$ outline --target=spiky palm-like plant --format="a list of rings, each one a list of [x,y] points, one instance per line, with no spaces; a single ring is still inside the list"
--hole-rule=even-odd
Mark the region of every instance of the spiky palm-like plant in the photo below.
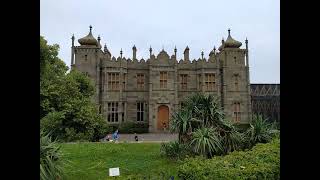
[[[194,132],[192,134],[192,139],[190,145],[192,146],[195,153],[200,154],[206,157],[211,157],[216,154],[220,154],[223,150],[222,144],[221,143],[221,139],[219,133],[213,128],[201,127],[203,128],[198,129]]]
[[[185,104],[186,104],[185,108],[186,110],[191,112],[192,113],[192,117],[202,121],[200,122],[202,123],[194,123],[191,125],[195,128],[199,128],[203,126],[206,127],[215,127],[226,128],[223,121],[224,117],[224,115],[223,111],[218,103],[218,99],[211,95],[207,96],[203,94],[198,93],[193,95],[192,95],[187,98]]]
[[[170,128],[171,132],[178,132],[179,140],[180,143],[184,143],[189,138],[187,137],[192,131],[192,122],[197,121],[195,118],[192,118],[192,115],[190,111],[184,110],[180,110],[182,111],[175,112],[173,113],[172,118],[170,122]]]
[[[224,122],[224,127],[228,127],[226,128],[220,128],[220,130],[219,132],[222,139],[221,140],[223,146],[224,152],[224,154],[226,154],[235,150],[238,150],[242,148],[245,141],[245,139],[243,133],[239,132],[238,130],[230,121],[226,120]]]
[[[258,143],[266,143],[270,141],[272,139],[273,135],[273,129],[271,124],[265,119],[260,115],[255,115],[251,123],[250,122],[250,127],[247,129],[246,134],[247,143],[249,147],[251,147]]]
[[[61,179],[62,173],[62,166],[60,158],[61,154],[60,153],[60,146],[57,145],[55,141],[52,141],[50,136],[47,134],[45,135],[41,130],[40,135],[40,179],[43,180],[54,180]]]

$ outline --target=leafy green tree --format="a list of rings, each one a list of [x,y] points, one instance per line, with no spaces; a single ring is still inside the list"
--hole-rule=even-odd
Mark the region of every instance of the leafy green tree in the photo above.
[[[106,123],[98,112],[93,100],[93,96],[95,91],[93,82],[84,74],[76,70],[72,70],[67,74],[68,69],[64,62],[57,57],[59,48],[58,45],[47,45],[47,43],[40,35],[40,118],[40,126],[42,130],[51,133],[52,137],[65,141],[74,141],[78,140],[93,141],[99,140],[101,138],[108,132],[108,127]]]

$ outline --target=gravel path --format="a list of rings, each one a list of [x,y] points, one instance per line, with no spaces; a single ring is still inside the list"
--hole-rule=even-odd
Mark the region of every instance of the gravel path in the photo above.
[[[139,141],[146,142],[164,142],[176,140],[178,139],[178,134],[164,133],[148,133],[144,134],[137,134],[138,136]],[[131,142],[135,142],[134,137],[136,135],[132,134],[119,134],[119,141],[121,142],[126,141]]]

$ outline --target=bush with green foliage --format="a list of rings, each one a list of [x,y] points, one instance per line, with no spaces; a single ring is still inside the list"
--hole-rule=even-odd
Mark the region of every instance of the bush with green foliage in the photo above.
[[[199,129],[194,130],[196,131],[192,133],[192,139],[190,143],[190,145],[196,154],[200,155],[199,154],[204,156],[205,157],[211,157],[216,154],[222,154],[220,153],[224,150],[223,149],[221,142],[221,138],[220,136],[214,128],[209,128],[203,127]]]
[[[46,40],[40,35],[40,126],[43,131],[51,134],[53,138],[56,138],[61,141],[96,141],[105,136],[109,129],[106,123],[98,112],[97,108],[92,99],[95,91],[94,85],[90,78],[76,70],[71,70],[68,74],[67,72],[68,68],[63,61],[58,58],[59,45],[48,45]]]
[[[253,146],[258,143],[266,143],[270,141],[274,136],[276,136],[279,131],[273,128],[273,125],[270,123],[260,115],[255,115],[253,118],[251,124],[250,122],[250,126],[245,133],[245,136],[247,148],[249,148]]]
[[[262,118],[262,116],[255,116],[247,129],[246,126],[233,123],[225,119],[223,111],[220,106],[217,98],[211,95],[206,95],[202,93],[197,93],[190,96],[189,95],[183,103],[183,107],[177,111],[173,113],[170,123],[170,128],[171,132],[178,132],[179,136],[179,143],[190,145],[195,154],[201,154],[204,156],[209,158],[215,155],[227,154],[236,150],[242,150],[246,148],[250,148],[258,143],[267,143],[274,137],[279,135],[279,130],[276,130],[278,124],[270,124],[267,120]]]
[[[170,141],[172,142],[162,143],[160,148],[160,152],[162,156],[165,156],[172,159],[182,159],[192,154],[190,150],[190,147],[186,144],[179,143],[178,141]]]
[[[214,155],[226,154],[235,150],[241,149],[244,141],[244,137],[242,133],[235,126],[235,125],[225,120],[223,111],[218,103],[218,99],[211,95],[205,95],[201,93],[196,93],[186,98],[183,108],[173,113],[170,123],[170,130],[173,132],[178,132],[179,136],[179,142],[185,144],[189,144],[192,148],[196,154],[201,154],[207,157],[211,157]]]
[[[275,139],[269,143],[263,144],[258,144],[250,150],[246,151],[235,151],[225,156],[216,156],[211,159],[204,159],[203,157],[191,158],[185,159],[184,163],[178,167],[178,176],[182,179],[195,180],[216,179],[214,180],[238,179],[242,180],[247,179],[266,179],[270,180],[274,179],[276,180],[280,179],[280,139]]]
[[[60,179],[62,176],[63,172],[62,167],[62,163],[60,158],[61,156],[60,150],[60,146],[55,143],[57,142],[53,141],[52,141],[51,137],[47,134],[45,135],[41,130],[40,135],[40,179],[43,180]]]
[[[147,133],[149,132],[149,128],[148,123],[142,123],[128,122],[125,122],[121,123],[118,127],[119,133]]]

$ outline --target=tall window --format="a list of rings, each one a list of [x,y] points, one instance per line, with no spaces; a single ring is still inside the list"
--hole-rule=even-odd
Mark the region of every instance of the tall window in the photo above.
[[[240,115],[241,117],[240,110],[240,104],[241,103],[237,102],[233,104],[234,108],[234,112],[233,119],[234,117],[234,122],[240,122]]]
[[[168,75],[167,72],[160,72],[160,88],[167,88],[167,79]]]
[[[122,110],[121,114],[122,118],[122,122],[124,122],[124,115],[125,107],[125,103],[123,101],[122,106]]]
[[[137,88],[141,90],[145,89],[144,88],[144,78],[145,80],[144,74],[137,74]]]
[[[180,74],[180,82],[181,88],[182,90],[186,90],[187,88],[187,76],[188,78],[187,74]]]
[[[108,105],[108,122],[118,122],[118,102],[109,102]]]
[[[206,73],[208,74],[205,74],[205,80],[206,90],[209,91],[213,91],[215,86],[215,74],[210,73]]]
[[[144,121],[144,103],[142,102],[138,102],[137,105],[137,121],[141,122]]]
[[[202,78],[201,80],[202,77],[200,73],[198,76],[198,89],[201,90],[202,89],[201,85],[202,87]]]
[[[123,74],[122,79],[122,89],[125,90],[126,84],[126,74]]]
[[[234,77],[234,81],[235,91],[239,91],[239,76],[236,74]]]
[[[111,90],[119,90],[119,73],[108,73],[108,89]]]

